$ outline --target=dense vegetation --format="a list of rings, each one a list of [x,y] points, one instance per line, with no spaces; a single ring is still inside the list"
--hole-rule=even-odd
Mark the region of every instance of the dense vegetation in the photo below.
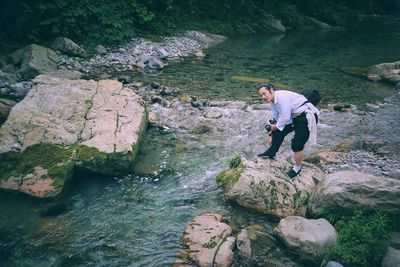
[[[115,43],[136,36],[146,34],[170,34],[186,29],[208,30],[216,33],[259,32],[270,30],[268,22],[271,18],[276,18],[281,20],[285,26],[295,27],[307,24],[306,16],[310,16],[333,25],[341,25],[360,18],[367,14],[397,14],[400,8],[397,0],[392,0],[272,0],[190,0],[186,1],[170,0],[121,0],[117,1],[97,0],[82,0],[78,1],[64,0],[54,0],[50,1],[40,0],[3,0],[0,4],[0,37],[2,43],[43,42],[54,36],[65,36],[79,42],[94,43]]]
[[[396,218],[392,218],[383,212],[379,211],[371,214],[367,214],[360,210],[355,210],[339,215],[330,214],[326,217],[335,227],[339,236],[339,240],[338,244],[330,248],[327,254],[327,259],[337,261],[341,263],[345,266],[364,267],[369,267],[379,266],[381,261],[387,250],[388,244],[387,240],[390,230],[397,230],[399,227],[399,222]]]

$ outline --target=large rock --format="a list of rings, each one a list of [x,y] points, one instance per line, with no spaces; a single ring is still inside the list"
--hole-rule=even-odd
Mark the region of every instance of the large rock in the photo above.
[[[391,178],[379,177],[358,172],[352,171],[343,171],[327,175],[325,179],[317,186],[311,198],[309,205],[309,210],[312,215],[317,216],[323,215],[327,212],[331,212],[340,211],[344,209],[351,209],[358,208],[369,211],[382,210],[391,214],[400,214],[400,181]]]
[[[277,157],[277,160],[261,159],[259,158],[243,162],[239,167],[222,172],[217,177],[217,183],[223,187],[227,198],[238,203],[239,205],[256,210],[263,213],[283,217],[294,215],[304,216],[306,212],[306,207],[308,203],[309,197],[316,184],[324,178],[324,173],[312,164],[304,163],[301,174],[292,180],[285,173],[294,165],[290,158]]]
[[[31,44],[14,52],[11,56],[14,64],[20,65],[20,72],[23,79],[30,79],[40,74],[44,74],[52,72],[57,70],[57,65],[60,60],[59,56],[52,50],[48,48],[34,44]]]
[[[311,220],[296,216],[290,216],[281,220],[278,226],[274,229],[274,233],[284,244],[290,251],[298,255],[303,260],[316,262],[314,263],[319,263],[323,260],[325,253],[330,246],[336,244],[337,240],[337,233],[335,229],[327,220],[323,219]]]
[[[221,267],[230,267],[234,258],[233,250],[235,243],[235,238],[231,236],[232,230],[230,226],[222,222],[222,217],[220,214],[210,213],[205,213],[194,218],[185,231],[181,241],[181,249],[178,254],[178,257],[185,262],[193,262],[199,266],[204,267],[212,267],[216,266]],[[189,266],[178,261],[174,266]]]
[[[390,247],[389,247],[387,252],[383,259],[381,266],[384,267],[396,267],[400,266],[400,250]]]
[[[71,40],[67,38],[63,37],[57,37],[52,40],[50,44],[50,48],[56,51],[60,51],[62,53],[71,56],[84,57],[87,55],[86,54],[85,50],[81,48],[81,47]]]
[[[372,67],[367,70],[367,76],[369,80],[376,81],[385,81],[393,83],[397,83],[400,82],[400,61],[396,61],[398,62],[388,63],[384,63],[372,66]]]
[[[11,100],[0,98],[0,123],[3,123],[7,118],[10,112],[12,107],[16,105],[16,102]]]
[[[40,75],[34,79],[34,86],[23,101],[14,106],[7,120],[0,129],[0,188],[17,190],[39,197],[54,196],[60,193],[65,183],[72,175],[75,167],[106,175],[119,175],[132,170],[140,139],[145,130],[147,119],[147,113],[136,94],[124,87],[119,82],[112,80],[91,81],[81,80],[68,80],[45,75]],[[43,190],[22,190],[21,186],[25,181],[35,185],[45,180],[54,188],[43,193]]]

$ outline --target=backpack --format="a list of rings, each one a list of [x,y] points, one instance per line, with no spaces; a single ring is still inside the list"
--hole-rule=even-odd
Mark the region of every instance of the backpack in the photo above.
[[[308,101],[309,102],[315,106],[320,102],[322,98],[321,94],[317,90],[313,89],[305,88],[307,89],[303,89],[303,91],[299,94],[302,94]]]

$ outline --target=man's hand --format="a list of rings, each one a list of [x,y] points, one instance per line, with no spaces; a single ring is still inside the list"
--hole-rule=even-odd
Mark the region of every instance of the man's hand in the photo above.
[[[272,144],[272,135],[270,135],[268,139],[268,145],[271,146]]]

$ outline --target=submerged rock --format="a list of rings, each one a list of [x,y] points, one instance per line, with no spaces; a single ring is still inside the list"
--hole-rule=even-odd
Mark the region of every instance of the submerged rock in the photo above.
[[[317,186],[311,197],[310,203],[308,207],[311,214],[315,216],[319,216],[325,214],[326,212],[335,213],[335,211],[343,211],[343,209],[351,209],[358,208],[369,211],[381,210],[391,214],[400,214],[400,181],[395,179],[380,177],[353,171],[342,171],[327,175],[325,179]]]
[[[312,164],[304,163],[301,174],[292,180],[285,173],[294,165],[289,158],[278,157],[277,160],[267,160],[259,158],[245,161],[236,168],[230,169],[219,174],[216,179],[218,184],[224,188],[225,195],[228,199],[236,202],[240,205],[249,208],[254,209],[260,212],[280,217],[295,215],[305,216],[306,211],[306,207],[313,189],[324,177],[324,173]]]
[[[177,256],[185,262],[193,262],[199,266],[204,267],[210,267],[215,266],[228,267],[232,264],[234,257],[233,250],[235,243],[235,237],[231,236],[232,230],[230,226],[222,222],[222,215],[214,213],[205,213],[194,218],[193,220],[186,229],[181,240],[181,248]],[[185,266],[181,262],[177,262],[173,266]]]
[[[327,220],[323,219],[311,220],[296,216],[290,216],[281,220],[278,226],[274,229],[274,233],[284,244],[290,251],[298,255],[303,260],[319,263],[323,260],[326,250],[331,246],[336,244],[337,240],[337,233],[335,229]]]
[[[145,130],[147,122],[147,113],[136,94],[118,82],[113,80],[90,81],[82,80],[68,80],[45,75],[40,75],[34,79],[34,86],[27,96],[13,108],[7,120],[0,129],[0,168],[2,172],[0,176],[0,188],[21,191],[30,195],[40,197],[52,197],[59,194],[67,181],[72,177],[75,167],[106,175],[118,175],[132,171],[134,159],[138,150],[139,141]]]

